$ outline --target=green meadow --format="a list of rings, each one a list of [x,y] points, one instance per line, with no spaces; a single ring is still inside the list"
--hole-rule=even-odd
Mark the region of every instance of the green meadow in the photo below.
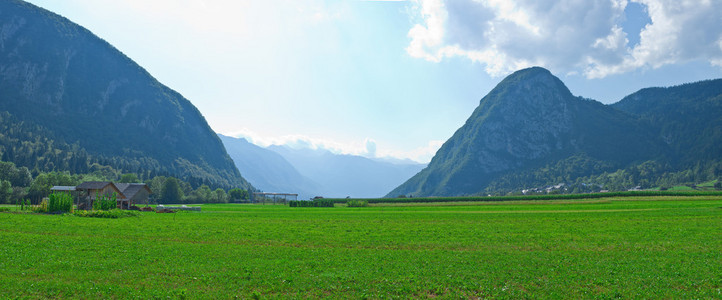
[[[69,215],[22,214],[11,212],[0,213],[0,298],[161,298],[165,299],[367,298],[371,299],[402,298],[662,298],[667,299],[722,298],[722,196],[698,196],[694,197],[632,197],[595,199],[492,202],[409,203],[382,204],[353,208],[338,204],[332,208],[313,208],[266,205],[219,204],[202,206],[202,212],[181,212],[173,214],[143,213],[136,217],[113,219],[85,218]]]

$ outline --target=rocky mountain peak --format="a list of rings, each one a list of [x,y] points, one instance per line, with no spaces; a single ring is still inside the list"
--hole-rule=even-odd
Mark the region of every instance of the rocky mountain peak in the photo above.
[[[512,105],[522,105],[545,106],[551,104],[558,104],[566,99],[573,98],[572,94],[559,78],[555,76],[549,71],[540,67],[533,67],[515,72],[507,77],[498,84],[482,101],[502,101]]]
[[[610,148],[617,149],[643,141],[645,134],[627,128],[636,128],[635,121],[628,115],[595,101],[589,101],[573,96],[563,82],[546,69],[535,67],[515,72],[504,79],[484,98],[466,122],[439,150],[427,168],[388,195],[411,194],[415,196],[476,194],[480,192],[497,178],[532,166],[566,157],[574,153],[581,153],[596,158],[605,159],[615,152],[605,150]],[[628,161],[639,157],[640,151],[630,151],[620,161]],[[597,137],[603,132],[611,133],[607,136]]]

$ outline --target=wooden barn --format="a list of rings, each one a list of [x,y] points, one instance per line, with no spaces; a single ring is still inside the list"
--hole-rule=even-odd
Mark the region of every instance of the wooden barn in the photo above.
[[[115,193],[117,202],[118,208],[125,209],[129,208],[129,203],[126,197],[114,183],[105,181],[92,181],[90,182],[84,182],[77,186],[75,190],[79,192],[80,198],[79,202],[77,205],[78,209],[92,209],[93,204],[97,197],[106,196],[111,197]]]
[[[150,188],[146,184],[140,183],[117,183],[116,185],[119,189],[129,201],[129,206],[141,204],[148,204],[148,200],[149,196],[152,192]]]

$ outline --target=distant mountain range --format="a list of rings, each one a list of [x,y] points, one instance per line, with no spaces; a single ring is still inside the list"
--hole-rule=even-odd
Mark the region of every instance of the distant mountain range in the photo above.
[[[289,163],[284,157],[275,152],[251,143],[242,138],[235,138],[222,135],[219,135],[229,154],[237,167],[246,179],[253,183],[254,187],[265,192],[292,193],[299,194],[299,199],[307,199],[316,195],[321,191],[320,185],[299,173],[294,166]]]
[[[425,165],[416,163],[406,164],[393,163],[352,155],[335,154],[323,149],[294,149],[284,146],[270,146],[269,149],[278,153],[291,163],[302,174],[321,185],[321,189],[317,194],[326,197],[332,197],[336,198],[348,196],[358,198],[372,198],[381,197],[388,191],[422,169]]]
[[[468,120],[440,149],[427,167],[386,195],[439,196],[501,194],[553,185],[564,188],[566,192],[582,192],[603,189],[621,190],[638,186],[646,188],[717,179],[722,175],[722,80],[711,80],[674,87],[644,89],[612,105],[604,105],[593,100],[573,96],[563,83],[546,69],[536,67],[516,72],[503,80],[484,98]]]
[[[141,67],[112,46],[89,31],[56,14],[19,0],[0,1],[0,125],[8,131],[0,132],[0,151],[4,160],[12,161],[19,165],[42,171],[60,170],[81,173],[103,166],[140,174],[176,176],[196,185],[203,184],[227,188],[236,187],[251,188],[250,184],[241,176],[218,138],[197,109],[183,96],[160,83]]]
[[[317,196],[330,197],[344,197],[348,196],[362,198],[379,197],[408,178],[422,169],[425,165],[403,160],[381,159],[371,159],[359,156],[334,154],[326,150],[295,149],[284,146],[272,146],[268,148],[259,147],[241,138],[235,138],[219,135],[241,173],[257,188],[266,192],[299,193],[299,199],[306,199]]]

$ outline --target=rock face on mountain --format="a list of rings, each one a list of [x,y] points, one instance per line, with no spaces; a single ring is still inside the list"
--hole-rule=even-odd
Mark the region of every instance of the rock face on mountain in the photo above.
[[[219,135],[229,154],[234,161],[238,169],[244,176],[248,180],[253,183],[254,187],[265,192],[288,193],[295,193],[299,195],[297,199],[308,199],[315,196],[321,189],[319,185],[310,179],[302,175],[282,156],[275,152],[253,144],[242,138],[235,138],[222,135]]]
[[[529,178],[514,178],[517,173],[541,168],[557,162],[572,159],[583,162],[568,172],[578,175],[615,170],[633,162],[665,155],[665,150],[653,137],[651,127],[629,114],[592,100],[573,96],[562,82],[545,69],[536,67],[516,72],[506,78],[484,97],[469,119],[438,151],[428,166],[406,182],[389,193],[390,198],[400,195],[425,196],[447,196],[484,194],[491,185],[513,186],[519,189],[539,183]]]
[[[147,72],[112,46],[85,29],[60,16],[19,0],[7,0],[0,3],[0,111],[6,111],[18,120],[42,127],[57,141],[77,145],[92,155],[102,157],[104,162],[127,172],[151,169],[154,173],[180,177],[190,181],[222,187],[250,187],[237,170],[220,141],[197,109],[183,96],[160,83]]]

